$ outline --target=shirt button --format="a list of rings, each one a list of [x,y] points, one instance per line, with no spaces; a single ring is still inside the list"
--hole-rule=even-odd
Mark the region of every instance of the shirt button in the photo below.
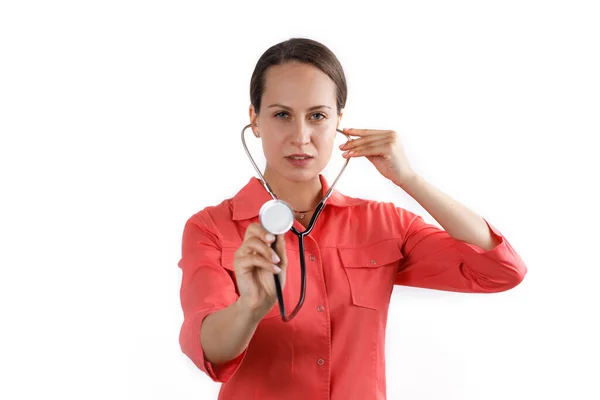
[[[313,255],[312,255],[309,257],[310,261],[315,261],[316,259],[317,258]]]
[[[324,307],[322,306],[318,306],[317,309],[318,312],[320,312],[324,311]]]
[[[371,260],[370,262],[373,266],[374,264],[375,266],[376,262],[375,260]]]
[[[318,365],[322,366],[323,364],[324,366],[325,361],[323,359],[319,359],[318,361]]]

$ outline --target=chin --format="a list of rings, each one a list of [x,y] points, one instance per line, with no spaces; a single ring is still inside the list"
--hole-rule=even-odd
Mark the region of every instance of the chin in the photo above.
[[[304,182],[312,180],[320,175],[320,170],[315,167],[310,168],[297,168],[286,166],[278,171],[286,179],[290,181],[299,182]]]
[[[318,177],[319,173],[315,171],[311,171],[305,170],[303,171],[290,171],[292,172],[287,171],[283,174],[282,175],[288,180],[296,182],[304,182],[313,180],[316,177]]]

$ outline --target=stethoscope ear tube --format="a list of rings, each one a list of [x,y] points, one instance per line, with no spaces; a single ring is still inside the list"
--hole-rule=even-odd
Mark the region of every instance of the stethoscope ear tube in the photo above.
[[[245,133],[247,129],[253,126],[253,124],[248,124],[242,129],[241,134],[241,138],[244,149],[261,182],[267,191],[273,199],[278,199],[266,181],[262,173],[255,162],[247,146],[245,139]],[[330,196],[334,189],[338,181],[342,175],[346,168],[351,158],[347,158],[340,172],[335,179],[331,185],[328,191],[322,200],[327,200]],[[343,135],[351,142],[352,138],[342,130],[336,128],[337,132]]]

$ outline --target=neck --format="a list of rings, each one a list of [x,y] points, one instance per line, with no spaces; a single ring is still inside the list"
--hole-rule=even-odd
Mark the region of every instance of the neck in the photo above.
[[[292,181],[285,179],[282,175],[271,169],[267,166],[264,173],[265,179],[278,198],[286,202],[296,211],[302,211],[314,209],[322,197],[322,185],[319,176],[307,181]]]

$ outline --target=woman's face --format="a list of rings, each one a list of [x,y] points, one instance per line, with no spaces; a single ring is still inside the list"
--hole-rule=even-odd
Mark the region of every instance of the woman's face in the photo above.
[[[337,128],[341,119],[337,114],[336,97],[336,88],[334,82],[322,71],[310,64],[290,63],[271,67],[266,72],[264,91],[259,116],[250,106],[250,120],[256,125],[253,130],[260,133],[264,152],[267,162],[267,170],[274,170],[286,179],[293,181],[306,181],[314,178],[325,168],[331,156]]]

